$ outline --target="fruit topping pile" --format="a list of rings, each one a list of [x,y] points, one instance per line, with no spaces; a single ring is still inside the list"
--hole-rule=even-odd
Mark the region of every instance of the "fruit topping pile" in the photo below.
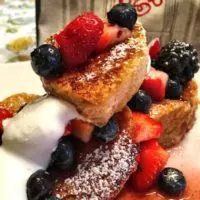
[[[132,174],[130,179],[132,190],[139,192],[146,191],[157,184],[159,189],[163,192],[169,195],[179,195],[184,192],[186,185],[186,181],[183,174],[179,170],[172,168],[167,168],[163,169],[167,162],[169,157],[169,152],[162,148],[157,140],[164,131],[163,125],[155,119],[150,118],[147,114],[153,102],[159,102],[166,98],[173,99],[179,99],[186,83],[191,80],[199,68],[197,54],[196,50],[190,45],[176,41],[172,41],[161,49],[160,40],[157,38],[149,44],[149,52],[151,59],[152,66],[144,79],[140,89],[127,104],[132,111],[133,125],[131,136],[133,143],[138,143],[140,146],[140,152],[138,158],[138,168],[136,172]],[[131,4],[122,3],[114,6],[107,14],[108,22],[104,22],[97,16],[90,12],[84,13],[76,18],[61,31],[53,36],[55,40],[56,44],[45,44],[40,46],[31,53],[33,70],[39,75],[46,78],[53,78],[58,76],[64,72],[78,68],[85,64],[92,57],[99,53],[103,53],[116,44],[122,42],[131,37],[132,30],[137,20],[137,14],[135,9]],[[73,136],[86,143],[92,138],[96,140],[100,140],[107,143],[113,141],[117,138],[119,131],[119,125],[113,116],[104,127],[95,127],[88,123],[76,119],[71,121],[67,126],[62,138],[60,140],[57,147],[51,156],[51,160],[46,171],[40,170],[34,173],[29,179],[27,183],[27,195],[29,200],[58,200],[58,198],[52,195],[52,190],[55,180],[48,171],[54,170],[67,172],[76,166],[76,153],[73,141]],[[6,117],[11,117],[7,114]]]
[[[160,43],[159,38],[156,38],[150,42],[149,47],[149,53],[151,60],[151,67],[144,80],[142,84],[141,89],[129,102],[128,105],[133,111],[137,111],[145,113],[149,113],[148,112],[153,100],[153,102],[159,102],[165,99],[180,99],[184,88],[189,81],[193,78],[195,73],[199,71],[199,65],[197,52],[192,45],[177,41],[172,41],[162,48]]]
[[[169,99],[180,99],[183,90],[186,84],[191,81],[195,74],[199,69],[199,63],[197,50],[190,44],[176,40],[171,41],[162,48],[160,43],[159,38],[155,38],[149,45],[149,52],[151,59],[151,65],[157,70],[163,71],[163,73],[166,73],[169,77],[164,89],[165,94],[164,96],[162,91],[162,98],[158,99],[154,99],[155,101],[159,100],[160,102],[164,97]],[[163,85],[158,89],[163,91]],[[151,92],[149,88],[147,88],[147,92]]]
[[[51,78],[56,77],[66,71],[72,70],[83,65],[93,56],[99,53],[106,51],[114,45],[124,41],[132,35],[132,31],[135,24],[137,20],[137,14],[135,8],[131,4],[125,3],[121,3],[114,6],[107,14],[108,22],[104,22],[97,16],[91,12],[86,12],[76,18],[71,22],[62,30],[54,35],[55,44],[48,44],[42,45],[37,48],[31,53],[32,65],[33,69],[35,73],[45,78]]]

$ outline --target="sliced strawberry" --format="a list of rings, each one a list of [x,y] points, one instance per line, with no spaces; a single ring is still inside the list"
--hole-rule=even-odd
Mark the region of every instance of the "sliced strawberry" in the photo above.
[[[155,139],[151,141],[148,141],[141,144],[140,159],[138,170],[131,176],[131,180],[134,190],[141,192],[149,189],[153,186],[154,186],[157,180],[157,178],[162,169],[165,165],[166,164],[169,157],[169,153],[162,148]]]
[[[161,46],[159,38],[156,38],[154,39],[150,42],[148,46],[149,48],[149,54],[152,60],[153,59],[157,59],[159,53],[161,49]]]
[[[124,41],[131,36],[131,31],[129,29],[121,27],[117,25],[112,25],[108,23],[104,23],[104,28],[103,33],[100,38],[96,47],[96,52],[100,52],[105,51],[105,50],[113,45],[121,42]]]
[[[164,130],[163,126],[160,122],[156,120],[151,118],[146,114],[138,112],[133,112],[134,132],[133,130],[133,133],[132,138],[135,143],[139,143],[141,142],[159,138],[162,133]]]
[[[59,33],[54,35],[55,40],[56,40],[59,45],[63,61],[65,65],[65,67],[74,67],[84,63],[87,61],[92,52],[94,52],[98,41],[103,32],[104,24],[102,20],[91,12],[86,12],[76,18]]]
[[[85,121],[74,119],[76,120],[72,120],[71,123],[72,135],[73,135],[77,138],[86,143],[91,139],[93,130],[94,130],[94,125],[91,124],[87,122],[83,122]]]
[[[165,92],[168,79],[168,75],[164,72],[157,70],[156,70],[153,68],[151,68],[151,69],[147,75],[146,76],[142,84],[141,88],[147,92],[152,98],[155,101],[162,101],[165,97]]]
[[[67,135],[71,134],[82,141],[86,143],[91,139],[93,130],[94,130],[94,125],[91,124],[87,122],[82,121],[82,120],[75,119],[73,120],[69,123],[65,129],[64,136],[68,136]]]
[[[8,110],[1,108],[0,109],[0,130],[4,129],[3,128],[3,124],[2,126],[3,119],[4,120],[8,118],[11,118],[13,116],[12,113],[11,114]]]
[[[152,150],[163,149],[159,143],[160,142],[156,142],[158,141],[154,139],[144,142],[143,141],[140,145],[140,150],[143,151],[148,149],[149,151],[149,149]]]

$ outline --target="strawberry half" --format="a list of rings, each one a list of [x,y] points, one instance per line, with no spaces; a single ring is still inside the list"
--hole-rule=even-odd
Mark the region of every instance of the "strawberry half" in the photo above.
[[[94,125],[91,124],[87,122],[82,121],[82,120],[75,119],[71,121],[66,127],[64,132],[64,136],[66,136],[70,134],[71,134],[82,141],[86,143],[91,139],[93,130],[94,130]]]
[[[135,143],[139,143],[145,141],[151,140],[152,139],[156,139],[160,137],[164,130],[163,126],[160,122],[156,120],[151,118],[146,114],[138,112],[133,112],[133,116],[134,128],[132,136],[132,138]]]
[[[93,131],[94,129],[94,125],[91,124],[87,122],[85,122],[81,120],[76,119],[71,121],[71,127],[72,135],[84,142],[86,143],[89,142],[92,136]]]
[[[161,46],[159,38],[156,38],[154,39],[150,42],[148,46],[149,48],[149,54],[152,60],[153,59],[157,59],[159,53],[161,49]]]
[[[4,129],[3,128],[3,127],[2,123],[4,119],[5,121],[5,119],[13,117],[12,112],[11,114],[8,110],[1,108],[0,109],[0,130]]]
[[[104,28],[103,33],[100,38],[97,44],[96,48],[96,52],[102,52],[106,50],[107,48],[111,47],[116,44],[121,42],[124,41],[131,36],[131,31],[129,29],[122,27],[121,27],[117,25],[113,25],[108,23],[104,23]]]
[[[64,28],[64,30],[59,33],[54,35],[55,40],[56,40],[59,45],[60,50],[65,67],[74,67],[84,63],[87,61],[92,52],[94,52],[97,44],[103,32],[104,24],[102,20],[97,16],[94,14],[90,12],[86,12],[76,18]]]
[[[140,192],[146,191],[156,184],[157,179],[159,174],[163,168],[166,164],[169,157],[169,153],[162,148],[155,139],[151,141],[148,141],[141,144],[140,160],[138,166],[138,170],[131,176],[131,180],[134,190]]]
[[[167,73],[157,70],[156,70],[153,68],[151,68],[151,69],[147,75],[146,76],[142,84],[141,88],[147,92],[152,98],[152,100],[157,101],[161,101],[165,98],[166,84],[167,86],[168,77]]]

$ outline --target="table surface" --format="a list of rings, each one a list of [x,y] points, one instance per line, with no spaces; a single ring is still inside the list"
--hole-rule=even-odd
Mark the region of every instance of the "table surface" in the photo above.
[[[36,36],[35,29],[35,3],[34,1],[26,0],[22,1],[18,0],[12,1],[14,0],[5,0],[5,3],[0,5],[0,36],[1,40],[0,45],[0,63],[4,63],[18,61],[19,59],[19,55],[29,55],[31,50],[35,45],[35,40]],[[23,49],[18,53],[8,50],[7,46],[12,40],[23,37],[27,37],[28,36],[32,37],[33,41],[33,44],[28,48]]]

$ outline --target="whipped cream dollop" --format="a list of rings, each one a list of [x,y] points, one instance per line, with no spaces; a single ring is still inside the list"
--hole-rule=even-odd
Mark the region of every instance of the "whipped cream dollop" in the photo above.
[[[24,107],[17,115],[12,118],[8,119],[3,122],[4,133],[2,138],[3,144],[0,148],[0,156],[1,160],[0,169],[0,200],[16,200],[16,196],[20,200],[26,200],[26,183],[31,174],[40,169],[44,169],[47,167],[50,160],[52,151],[57,147],[58,140],[62,137],[66,126],[70,120],[77,118],[82,118],[76,110],[75,107],[68,103],[50,96],[46,96],[37,100],[31,104]]]

